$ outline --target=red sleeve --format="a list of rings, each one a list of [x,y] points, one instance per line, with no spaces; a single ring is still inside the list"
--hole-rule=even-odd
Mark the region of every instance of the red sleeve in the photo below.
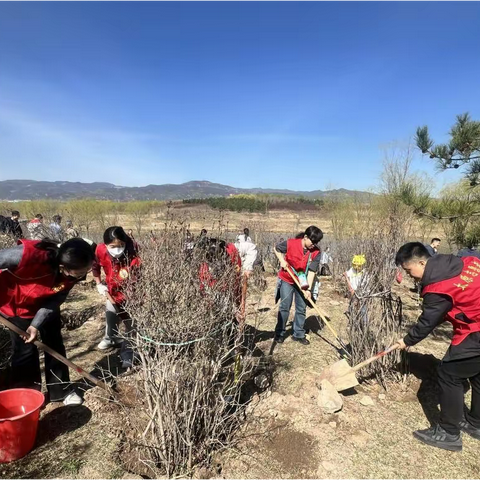
[[[101,277],[101,263],[99,257],[100,252],[100,248],[98,248],[102,245],[97,245],[95,252],[95,258],[92,267],[92,274],[96,277]]]

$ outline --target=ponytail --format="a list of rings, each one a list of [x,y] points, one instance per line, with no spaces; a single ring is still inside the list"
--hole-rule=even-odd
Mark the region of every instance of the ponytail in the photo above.
[[[56,269],[61,265],[65,266],[67,269],[72,270],[82,269],[91,265],[95,256],[91,245],[81,238],[73,238],[61,244],[59,244],[54,240],[46,238],[39,242],[35,248],[48,252],[49,263]]]

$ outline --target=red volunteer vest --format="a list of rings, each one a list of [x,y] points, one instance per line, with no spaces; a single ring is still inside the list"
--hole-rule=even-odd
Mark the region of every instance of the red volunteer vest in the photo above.
[[[236,268],[237,275],[236,277],[234,286],[235,290],[235,295],[238,303],[240,301],[241,291],[241,278],[240,274],[241,270],[241,259],[239,253],[237,249],[233,243],[226,244],[226,252],[232,263]],[[210,271],[208,263],[205,262],[201,264],[199,271],[200,286],[200,290],[202,293],[205,292],[205,288],[208,287],[213,288],[217,284],[217,280],[213,276]],[[227,288],[226,284],[223,289]]]
[[[428,293],[434,293],[446,295],[450,297],[454,306],[446,315],[445,320],[451,322],[454,329],[452,341],[452,345],[458,345],[471,333],[476,332],[480,332],[480,260],[475,257],[464,257],[462,260],[464,264],[463,270],[458,276],[426,286],[422,291],[422,297]],[[471,321],[473,323],[467,323],[462,320],[462,315]]]
[[[289,239],[287,242],[287,252],[285,256],[285,259],[289,265],[293,267],[297,272],[300,271],[306,272],[307,265],[310,257],[310,263],[321,251],[315,247],[315,249],[311,251],[309,250],[304,254],[302,243],[302,239]],[[288,272],[282,268],[278,273],[278,277],[282,280],[290,284],[295,284]]]
[[[125,297],[122,291],[122,288],[126,280],[136,273],[135,270],[140,266],[141,262],[139,257],[127,258],[123,255],[118,259],[114,259],[108,252],[106,245],[103,243],[97,246],[95,254],[96,258],[96,263],[103,268],[105,275],[105,281],[107,285],[109,293],[116,303],[121,303],[125,301]]]
[[[57,275],[48,261],[48,252],[34,248],[40,241],[26,240],[18,240],[18,244],[23,244],[23,253],[19,266],[13,271],[7,270],[0,272],[0,312],[9,317],[20,317],[26,319],[32,319],[48,298],[61,291],[70,291],[76,282]]]

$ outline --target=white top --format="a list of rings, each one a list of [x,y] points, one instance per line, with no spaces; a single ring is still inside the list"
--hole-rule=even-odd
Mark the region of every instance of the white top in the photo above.
[[[357,290],[364,276],[364,271],[356,272],[352,266],[346,273],[347,277],[351,287],[355,291]]]
[[[245,241],[241,242],[237,241],[235,244],[240,256],[242,264],[242,271],[253,271],[253,265],[257,257],[258,253],[257,248],[255,244],[251,242]]]
[[[246,239],[244,234],[241,234],[237,235],[235,243],[241,243],[248,242],[253,243],[251,238],[249,235]]]

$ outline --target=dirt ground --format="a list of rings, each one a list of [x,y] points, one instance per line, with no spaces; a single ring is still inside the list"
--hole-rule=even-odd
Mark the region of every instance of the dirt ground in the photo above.
[[[316,318],[312,314],[307,321],[311,346],[295,344],[290,338],[273,350],[273,361],[276,366],[272,387],[254,399],[248,410],[248,420],[237,449],[217,455],[214,469],[202,473],[202,478],[395,478],[478,478],[480,459],[480,443],[465,435],[463,453],[448,452],[420,444],[412,436],[412,430],[426,427],[438,417],[435,380],[435,368],[448,346],[450,332],[446,326],[442,327],[408,354],[411,373],[399,384],[391,385],[385,390],[377,384],[362,384],[352,394],[345,396],[343,410],[333,415],[324,414],[317,403],[319,391],[316,385],[321,369],[339,359],[337,352],[328,342],[333,340],[328,330],[319,330]],[[130,471],[119,454],[124,439],[122,410],[114,405],[107,409],[98,397],[98,388],[85,393],[86,401],[81,407],[48,406],[42,412],[35,449],[23,459],[0,467],[0,478],[142,478]],[[117,351],[105,353],[95,348],[102,337],[104,326],[102,302],[95,289],[87,287],[76,287],[75,293],[65,306],[66,326],[64,336],[69,358],[94,374],[107,371],[120,373]],[[248,299],[248,321],[257,338],[257,345],[265,355],[270,354],[277,311],[274,302],[275,277],[268,276],[268,289],[263,294],[251,294]],[[319,303],[341,335],[345,336],[347,302],[334,291],[330,279],[322,281],[322,296]],[[407,281],[397,288],[405,304],[404,310],[411,323],[419,313],[415,295],[408,290],[411,284]],[[360,402],[366,395],[372,399],[373,405],[365,406]],[[72,374],[73,380],[80,380]]]

